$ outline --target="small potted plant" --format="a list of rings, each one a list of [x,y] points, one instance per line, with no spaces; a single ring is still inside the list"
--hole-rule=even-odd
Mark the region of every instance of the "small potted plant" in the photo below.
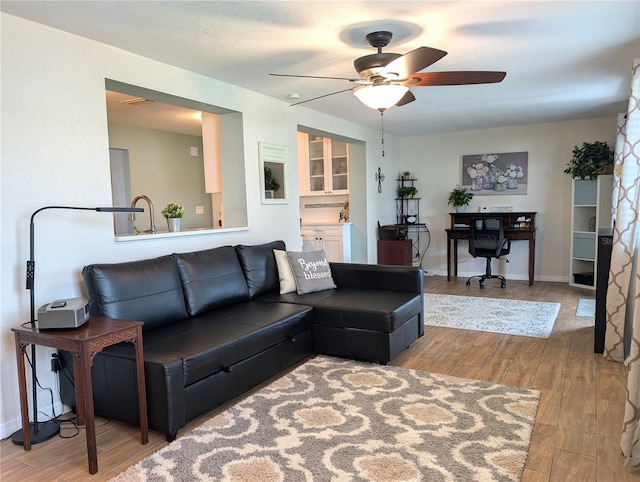
[[[412,175],[410,171],[403,171],[401,174],[402,178],[406,180],[407,179],[411,179],[412,177]]]
[[[458,185],[451,191],[448,200],[448,204],[453,205],[457,212],[464,212],[472,199],[474,194],[470,192],[465,188]]]
[[[564,172],[574,178],[595,180],[598,175],[611,172],[614,160],[614,152],[606,142],[596,141],[592,143],[584,143],[580,149],[577,145],[572,152],[573,156]]]
[[[264,170],[265,198],[273,198],[275,192],[279,190],[280,185],[275,177],[271,168],[265,165]]]
[[[170,202],[162,209],[161,214],[167,219],[167,223],[169,232],[179,232],[180,230],[181,219],[184,214],[184,208],[183,206],[173,202]]]
[[[398,192],[399,197],[406,199],[408,199],[413,198],[418,191],[414,186],[404,186],[399,189]]]

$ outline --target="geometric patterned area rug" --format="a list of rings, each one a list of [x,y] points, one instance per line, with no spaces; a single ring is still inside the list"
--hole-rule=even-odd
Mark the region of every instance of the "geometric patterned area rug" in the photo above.
[[[551,332],[560,308],[560,303],[540,302],[504,299],[434,294],[424,294],[425,312],[425,324],[434,326],[463,329],[542,338],[548,338]]]
[[[525,465],[540,394],[537,391],[431,374],[425,372],[322,356],[317,356],[206,422],[115,477],[111,482],[157,481],[428,481],[519,481]]]

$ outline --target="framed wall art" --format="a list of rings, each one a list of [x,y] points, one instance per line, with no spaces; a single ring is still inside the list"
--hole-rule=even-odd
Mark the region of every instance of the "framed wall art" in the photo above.
[[[515,152],[511,153],[499,153],[466,155],[462,155],[462,185],[477,195],[519,195],[527,193],[528,173],[528,152]]]

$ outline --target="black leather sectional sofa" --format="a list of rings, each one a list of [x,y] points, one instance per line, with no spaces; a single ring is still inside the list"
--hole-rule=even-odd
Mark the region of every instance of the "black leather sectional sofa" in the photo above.
[[[91,315],[143,321],[143,342],[149,426],[172,440],[187,422],[245,392],[309,355],[316,353],[387,363],[424,333],[423,306],[423,272],[421,268],[356,264],[330,263],[331,274],[337,288],[300,295],[295,293],[280,294],[278,273],[273,249],[286,250],[283,241],[253,246],[226,246],[202,251],[169,255],[140,261],[86,266],[83,271]],[[135,351],[130,343],[104,348],[95,358],[92,373],[96,414],[134,425],[139,423],[135,383]],[[75,406],[73,388],[66,377],[61,377],[63,404]],[[69,354],[61,351],[60,356],[68,376],[73,366]]]

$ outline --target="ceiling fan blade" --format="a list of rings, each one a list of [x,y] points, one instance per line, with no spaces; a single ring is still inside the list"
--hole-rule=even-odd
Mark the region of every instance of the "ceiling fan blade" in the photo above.
[[[334,92],[316,97],[309,99],[304,100],[290,105],[291,106],[299,105],[308,102],[322,98],[341,93],[355,90],[352,88],[348,88],[350,89],[346,89]]]
[[[428,47],[420,47],[394,60],[387,64],[384,69],[386,73],[394,73],[398,74],[398,78],[403,79],[409,78],[413,74],[431,65],[447,55],[448,52]]]
[[[302,78],[321,79],[343,80],[351,82],[361,82],[364,80],[359,78],[358,79],[348,78],[337,77],[317,76],[300,75],[284,74],[270,73],[269,75],[273,76],[286,77]]]
[[[505,77],[507,72],[491,71],[451,71],[449,72],[415,73],[410,75],[408,79],[401,83],[409,87],[422,86],[466,85],[471,84],[500,83]]]
[[[413,95],[411,91],[407,91],[404,95],[395,105],[398,106],[402,106],[407,104],[416,100],[415,96]]]

